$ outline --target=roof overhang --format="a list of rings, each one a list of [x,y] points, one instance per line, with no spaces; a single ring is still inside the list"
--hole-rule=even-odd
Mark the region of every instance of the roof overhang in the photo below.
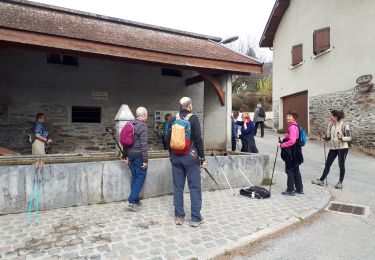
[[[276,1],[273,8],[265,28],[261,38],[260,43],[259,42],[260,47],[273,47],[273,42],[276,32],[281,21],[285,13],[289,6],[290,2],[290,0],[276,0]]]
[[[0,0],[0,45],[23,46],[30,48],[48,48],[62,51],[79,53],[83,55],[98,56],[116,59],[137,63],[155,64],[163,66],[239,74],[262,73],[262,63],[243,55],[233,52],[218,42],[220,38],[175,30],[108,17],[92,14],[20,0]]]

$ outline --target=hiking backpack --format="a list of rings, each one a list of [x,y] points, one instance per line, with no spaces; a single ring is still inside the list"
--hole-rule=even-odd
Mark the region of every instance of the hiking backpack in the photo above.
[[[240,192],[241,195],[251,197],[249,198],[253,198],[262,199],[269,198],[271,195],[270,191],[263,187],[255,186],[253,186],[248,189],[241,189]]]
[[[193,117],[193,114],[189,113],[186,117],[182,118],[180,117],[179,112],[176,116],[176,120],[174,121],[172,125],[171,132],[170,147],[173,153],[177,154],[182,155],[188,154],[190,152],[191,140],[190,142],[191,130],[191,126],[189,120],[192,115]]]
[[[350,149],[351,145],[352,147],[353,137],[354,139],[352,131],[350,129],[346,130],[346,128],[347,124],[345,123],[343,123],[342,128],[342,133],[344,137],[350,136],[351,137],[351,141],[349,141],[347,142]]]
[[[35,128],[35,122],[32,127],[29,129],[27,135],[26,133],[26,138],[29,143],[32,144],[34,143],[36,139]]]
[[[258,112],[258,116],[261,117],[265,117],[265,110],[263,108],[259,108]]]
[[[134,127],[133,122],[127,122],[123,128],[122,129],[120,135],[120,143],[125,147],[131,147],[134,143]]]
[[[307,136],[305,130],[303,128],[296,124],[293,124],[298,128],[299,132],[299,136],[297,140],[299,146],[303,147],[303,145],[304,147],[307,141]]]

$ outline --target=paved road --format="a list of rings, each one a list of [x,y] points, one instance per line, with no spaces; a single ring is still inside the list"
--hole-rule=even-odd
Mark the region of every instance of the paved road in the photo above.
[[[244,259],[277,259],[375,259],[375,158],[350,150],[346,164],[346,174],[343,191],[332,188],[339,179],[339,172],[337,162],[332,167],[328,179],[328,189],[332,194],[335,201],[369,206],[371,211],[369,217],[359,217],[326,211],[312,223],[282,234],[276,238],[264,241],[258,246],[245,249]],[[322,143],[310,140],[303,150],[305,161],[301,169],[304,180],[311,180],[320,177],[324,166],[324,152]],[[277,136],[267,130],[265,138],[256,138],[257,145],[260,152],[269,153],[271,162],[275,157]],[[277,170],[283,171],[282,160],[277,160]],[[236,257],[237,260],[243,257]]]

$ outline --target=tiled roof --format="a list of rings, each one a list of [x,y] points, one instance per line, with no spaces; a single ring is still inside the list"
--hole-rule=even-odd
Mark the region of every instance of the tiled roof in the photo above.
[[[13,0],[0,0],[0,27],[55,36],[82,40],[113,45],[177,55],[245,64],[262,65],[257,61],[232,51],[218,43],[221,39],[216,37],[208,36],[176,30],[139,23],[98,15],[57,7],[25,1]]]

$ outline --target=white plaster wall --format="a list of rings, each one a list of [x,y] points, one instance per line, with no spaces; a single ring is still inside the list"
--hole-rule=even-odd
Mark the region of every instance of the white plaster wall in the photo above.
[[[360,76],[366,74],[375,74],[375,0],[361,0],[357,1],[351,0],[292,0],[289,7],[281,21],[274,39],[273,58],[273,100],[278,101],[281,97],[306,90],[310,91],[308,96],[313,96],[337,92],[354,88],[356,79]],[[328,26],[332,29],[330,34],[332,51],[316,59],[310,59],[313,55],[313,31]],[[292,70],[289,69],[291,62],[291,53],[292,45],[303,43],[303,54],[304,64]]]
[[[226,74],[218,78],[217,79],[221,85],[223,90],[225,93],[225,105],[221,106],[219,98],[215,91],[213,86],[209,83],[205,81],[204,106],[204,129],[211,129],[211,131],[204,131],[204,137],[205,147],[208,149],[216,148],[226,150],[231,147],[231,122],[230,118],[232,110],[232,101],[231,97],[232,89],[232,78],[230,74]]]

